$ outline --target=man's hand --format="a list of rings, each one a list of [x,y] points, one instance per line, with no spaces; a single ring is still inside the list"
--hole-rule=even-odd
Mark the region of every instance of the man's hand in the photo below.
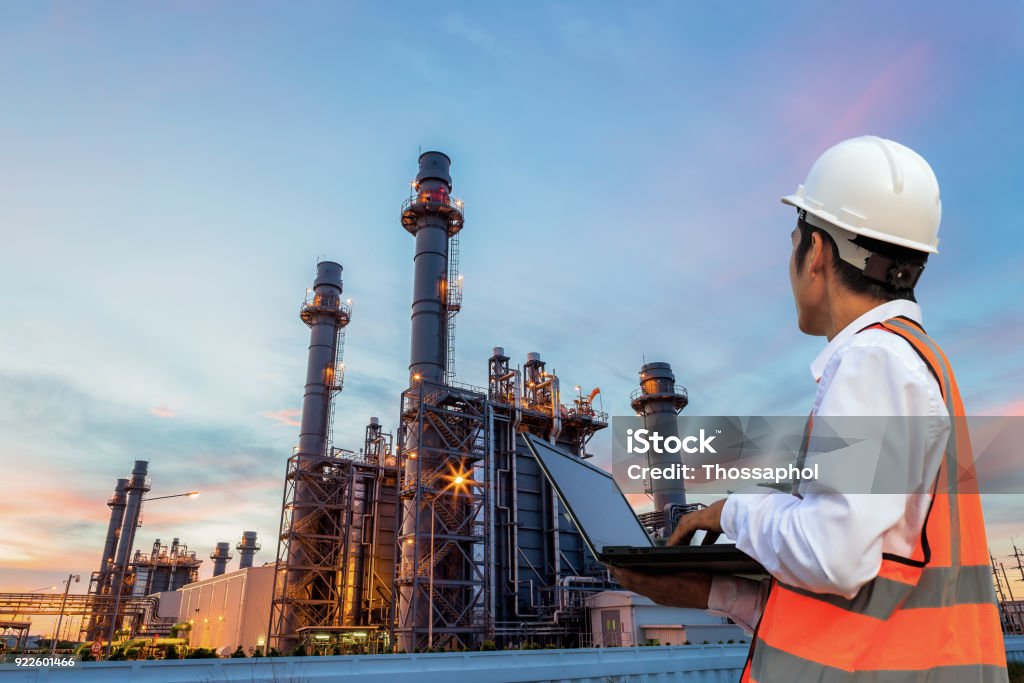
[[[624,588],[645,596],[661,605],[676,607],[707,609],[712,578],[709,574],[693,573],[684,573],[660,575],[651,575],[621,568],[609,568],[612,574]]]
[[[709,506],[688,514],[683,515],[667,542],[668,546],[683,545],[688,545],[696,531],[701,529],[716,533],[721,533],[721,513],[727,499],[720,499]]]

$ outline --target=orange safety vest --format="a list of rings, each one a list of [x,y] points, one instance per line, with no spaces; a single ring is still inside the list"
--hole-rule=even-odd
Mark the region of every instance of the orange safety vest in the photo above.
[[[920,540],[910,558],[883,553],[880,571],[852,599],[801,589],[774,579],[740,679],[742,683],[1004,683],[1008,680],[1004,644],[991,575],[982,510],[962,401],[947,358],[918,324],[900,316],[865,329],[883,329],[904,338],[925,362],[938,381],[951,421],[951,431]]]

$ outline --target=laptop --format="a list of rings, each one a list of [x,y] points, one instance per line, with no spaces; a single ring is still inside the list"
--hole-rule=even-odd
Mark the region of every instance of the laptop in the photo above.
[[[723,574],[766,575],[761,565],[730,543],[678,546],[656,545],[638,519],[631,506],[609,473],[579,457],[530,434],[522,434],[525,443],[556,492],[566,512],[575,524],[588,548],[602,564],[649,573],[674,573],[689,571]]]

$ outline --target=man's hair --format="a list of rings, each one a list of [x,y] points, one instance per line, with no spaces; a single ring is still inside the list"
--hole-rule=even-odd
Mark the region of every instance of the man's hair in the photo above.
[[[886,282],[882,282],[865,276],[862,270],[840,258],[838,247],[829,233],[798,218],[798,228],[800,232],[800,240],[796,248],[795,256],[798,270],[803,266],[812,243],[811,236],[816,232],[820,234],[824,243],[831,246],[833,269],[842,285],[854,293],[865,295],[885,302],[901,299],[917,302],[912,288],[897,288]],[[872,253],[876,253],[907,264],[924,266],[929,254],[858,235],[852,242]]]

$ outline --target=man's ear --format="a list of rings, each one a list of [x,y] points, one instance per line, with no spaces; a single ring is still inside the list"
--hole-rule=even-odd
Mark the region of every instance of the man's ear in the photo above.
[[[807,258],[807,264],[808,274],[814,273],[823,275],[831,265],[831,250],[827,249],[821,232],[815,230],[811,236],[811,244]]]

